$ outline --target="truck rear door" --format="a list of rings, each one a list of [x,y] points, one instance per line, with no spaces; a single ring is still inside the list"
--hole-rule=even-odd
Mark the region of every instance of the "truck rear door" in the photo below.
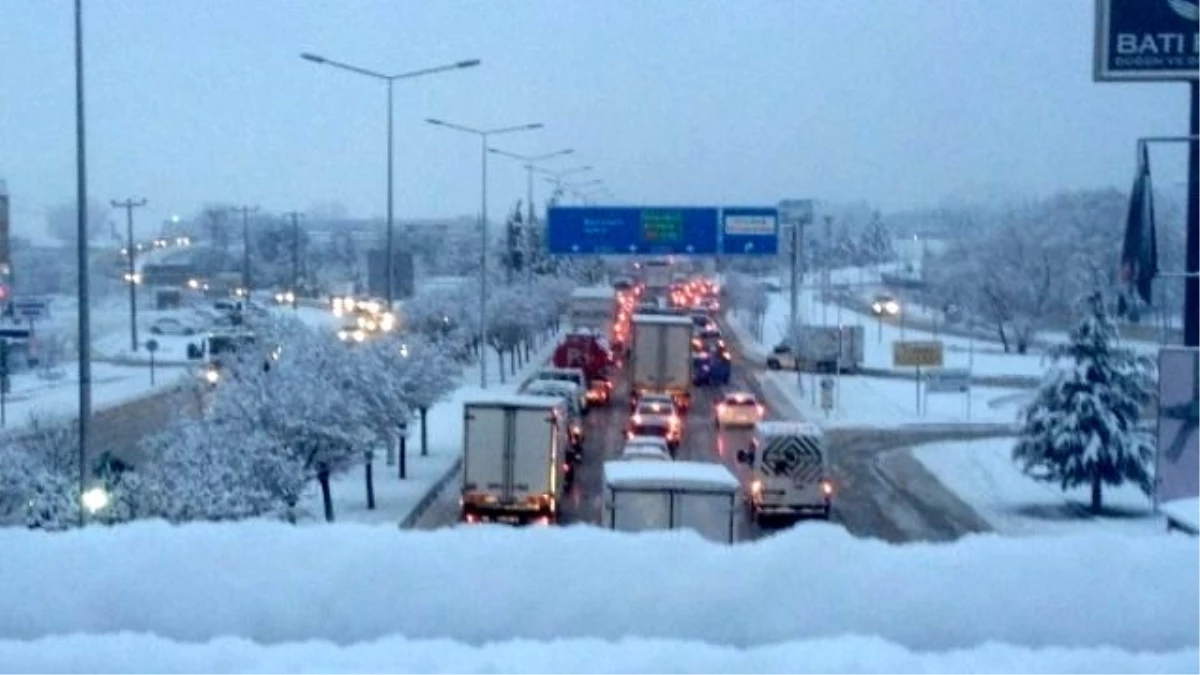
[[[513,423],[506,431],[511,432],[504,446],[510,449],[509,478],[513,500],[520,502],[531,496],[557,494],[557,465],[562,458],[556,456],[559,450],[556,435],[559,428],[556,424],[553,411],[549,409],[521,408],[514,411]]]
[[[502,499],[505,495],[506,476],[504,444],[507,412],[511,409],[498,406],[467,406],[465,413],[464,426],[466,443],[464,459],[464,492],[484,492]]]

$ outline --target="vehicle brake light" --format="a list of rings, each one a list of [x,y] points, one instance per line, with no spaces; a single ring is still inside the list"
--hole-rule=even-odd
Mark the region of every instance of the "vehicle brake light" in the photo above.
[[[760,404],[759,403],[756,407],[758,415],[762,416],[765,412],[764,406]]]
[[[831,496],[833,493],[833,486],[831,482],[827,480],[823,480],[821,484],[822,490],[825,496]]]
[[[763,485],[761,480],[756,479],[751,482],[750,487],[751,493],[755,495],[759,495],[762,491]]]
[[[719,414],[723,414],[727,411],[727,407],[725,403],[721,403],[717,406]]]
[[[631,421],[635,424],[640,424],[642,421],[642,417],[640,414],[636,414],[632,417]]]

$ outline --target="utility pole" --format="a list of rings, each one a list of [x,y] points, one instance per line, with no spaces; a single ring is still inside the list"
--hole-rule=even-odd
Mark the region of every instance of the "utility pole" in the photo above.
[[[251,289],[250,246],[249,223],[249,215],[258,211],[259,206],[241,206],[232,208],[231,210],[241,213],[242,217],[243,259],[242,262],[242,286],[248,297]]]
[[[790,331],[788,343],[793,351],[793,355],[798,361],[800,356],[800,347],[796,339],[799,334],[799,296],[802,279],[801,262],[804,220],[798,218],[793,224],[791,231],[791,263],[790,276],[791,280],[790,293]],[[797,381],[798,391],[803,394],[802,370],[797,367]]]
[[[292,229],[292,281],[291,285],[292,301],[292,307],[294,311],[298,311],[299,256],[300,250],[299,223],[299,218],[304,215],[297,211],[291,211],[286,214],[291,219]]]
[[[136,271],[136,249],[133,234],[133,226],[132,213],[134,208],[144,207],[147,203],[146,199],[135,200],[131,198],[122,201],[110,200],[112,208],[124,208],[127,213],[126,236],[126,246],[128,263],[126,276],[126,280],[129,285],[130,323],[131,349],[134,353],[138,351],[137,315],[137,302],[136,293],[138,282],[138,277]]]
[[[822,326],[828,326],[827,320],[829,295],[831,290],[831,267],[833,260],[832,253],[833,249],[832,240],[832,221],[833,219],[831,215],[824,215],[824,227],[825,246],[824,244],[825,258],[823,266],[822,285]]]

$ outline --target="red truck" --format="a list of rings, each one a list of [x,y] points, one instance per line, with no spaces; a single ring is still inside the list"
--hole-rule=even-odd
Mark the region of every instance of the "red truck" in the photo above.
[[[583,370],[588,382],[587,398],[590,402],[606,406],[612,398],[612,385],[609,375],[614,359],[613,354],[603,342],[603,338],[594,332],[573,332],[566,335],[555,350],[552,360],[554,366],[561,368],[578,368]]]

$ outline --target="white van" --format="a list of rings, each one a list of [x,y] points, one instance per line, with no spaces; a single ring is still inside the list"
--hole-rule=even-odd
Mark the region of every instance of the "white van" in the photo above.
[[[823,433],[820,427],[804,422],[764,421],[756,425],[751,447],[737,451],[737,461],[750,468],[750,480],[745,487],[754,518],[758,523],[772,516],[793,519],[804,516],[829,517],[833,498],[833,487]]]

